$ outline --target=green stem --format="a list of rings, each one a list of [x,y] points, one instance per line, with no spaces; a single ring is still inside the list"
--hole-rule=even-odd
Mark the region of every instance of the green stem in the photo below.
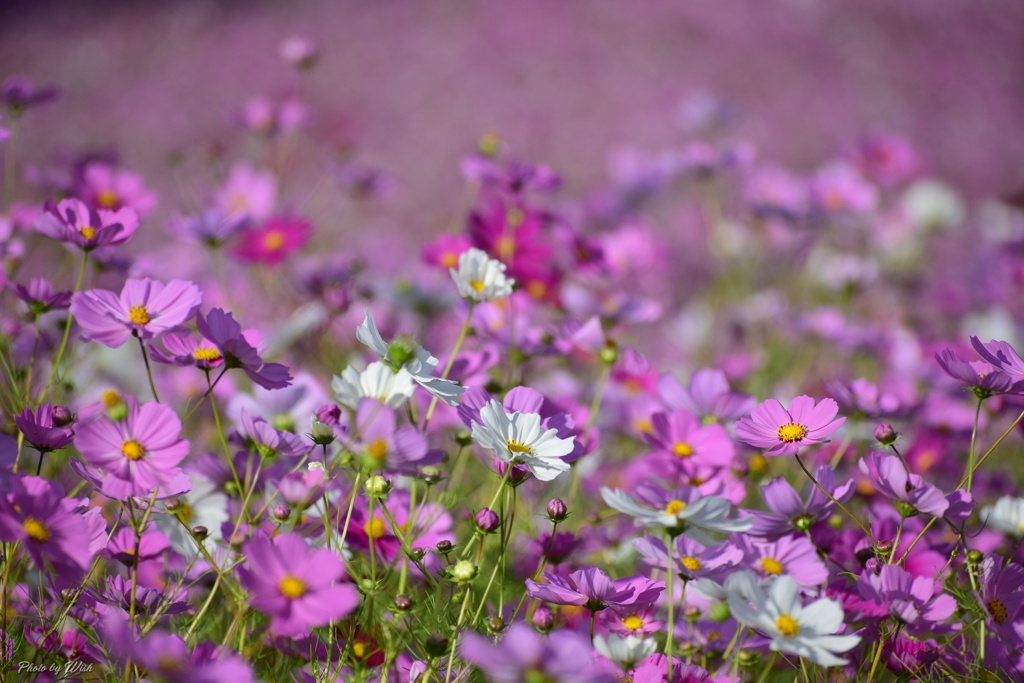
[[[794,455],[800,467],[812,482],[822,493],[851,519],[855,522],[860,529],[867,535],[874,545],[876,542],[870,530],[828,491],[824,489],[803,463],[798,454]]]
[[[471,301],[461,330],[441,377],[441,379],[447,379],[470,328],[473,312],[475,308],[475,302]],[[433,396],[423,422],[423,431],[425,432],[436,408],[438,400],[437,396]]]
[[[57,375],[67,346],[73,321],[73,316],[69,310],[62,339],[49,379],[39,400],[40,404],[44,402]],[[81,266],[73,294],[79,292],[83,284],[86,272],[88,260],[88,252],[83,251],[83,257]]]
[[[972,430],[969,453],[969,459],[967,473],[967,492],[970,493],[972,488],[975,456],[975,448],[978,425],[983,401],[985,399],[978,397]]]
[[[674,595],[674,578],[676,573],[674,563],[674,553],[675,539],[668,535],[666,546],[668,555],[667,573],[668,616],[667,627],[667,635],[665,647],[668,671],[668,680],[673,681],[673,662],[675,604]]]
[[[160,401],[153,377],[146,347],[144,342],[141,337],[137,337],[146,369],[149,385],[154,398],[156,402],[160,403]]]

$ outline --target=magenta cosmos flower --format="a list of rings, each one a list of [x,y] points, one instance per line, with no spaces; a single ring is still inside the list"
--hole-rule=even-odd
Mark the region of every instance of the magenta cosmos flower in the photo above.
[[[290,385],[292,379],[287,367],[281,364],[264,362],[258,349],[261,339],[258,330],[243,330],[230,313],[218,308],[211,310],[205,319],[200,313],[197,318],[197,329],[204,339],[191,353],[197,361],[204,361],[208,366],[197,363],[200,367],[212,366],[223,361],[228,369],[241,369],[255,383],[269,390],[280,389]]]
[[[341,558],[330,550],[311,550],[300,536],[288,534],[270,539],[264,536],[256,536],[244,545],[244,554],[248,559],[248,568],[239,568],[240,579],[252,596],[250,602],[253,607],[271,616],[270,630],[274,635],[289,636],[307,635],[312,628],[323,626],[348,614],[359,604],[358,592],[350,585],[341,583],[345,568]]]
[[[278,265],[289,255],[302,248],[310,238],[312,230],[311,225],[305,220],[292,218],[274,217],[261,226],[245,230],[239,235],[240,243],[234,253],[240,259],[247,262],[264,263],[270,265]]]
[[[823,438],[835,431],[845,422],[845,418],[834,419],[838,411],[838,405],[833,399],[827,398],[816,404],[811,397],[805,395],[793,398],[788,411],[776,399],[769,399],[753,409],[750,418],[739,419],[736,426],[736,434],[740,440],[756,447],[766,449],[765,456],[774,456],[796,454],[801,447],[827,441]]]
[[[16,425],[24,436],[25,440],[41,452],[48,452],[61,449],[71,443],[74,438],[74,431],[66,426],[59,426],[54,423],[54,410],[52,404],[46,403],[33,410],[26,408],[15,419]]]
[[[105,417],[80,427],[75,444],[89,468],[73,465],[80,475],[89,480],[106,496],[120,500],[132,497],[148,497],[159,487],[161,497],[177,495],[190,489],[190,481],[178,466],[189,450],[189,443],[180,438],[182,424],[172,409],[159,403],[151,402],[140,405],[131,397],[124,400],[128,409],[126,419],[115,422]]]
[[[95,289],[77,293],[72,298],[70,311],[83,329],[81,339],[88,341],[95,341],[112,348],[120,347],[132,336],[148,339],[186,322],[196,313],[202,298],[199,288],[191,282],[180,280],[173,280],[165,284],[150,279],[132,280],[126,282],[119,297],[112,291]]]

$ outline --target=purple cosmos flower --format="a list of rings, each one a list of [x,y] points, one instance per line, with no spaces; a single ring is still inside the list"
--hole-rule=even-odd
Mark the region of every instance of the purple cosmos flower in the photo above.
[[[479,667],[493,683],[520,683],[524,681],[541,680],[552,683],[614,683],[617,679],[613,674],[598,668],[593,663],[591,645],[585,637],[573,632],[564,630],[554,631],[546,637],[535,632],[525,622],[518,622],[512,626],[502,640],[495,647],[488,639],[471,632],[463,635],[459,653],[462,659]]]
[[[753,446],[766,449],[765,456],[797,454],[800,448],[807,445],[825,442],[824,437],[834,432],[845,422],[845,418],[834,419],[838,411],[838,404],[832,399],[826,398],[816,404],[811,397],[804,395],[793,398],[788,411],[776,399],[769,399],[754,408],[750,417],[737,421],[736,432],[739,439]]]
[[[779,478],[761,487],[763,500],[770,512],[750,511],[755,521],[750,533],[757,536],[763,536],[775,538],[796,532],[804,532],[817,522],[827,518],[835,507],[834,503],[822,493],[817,486],[808,486],[806,503],[786,479]],[[842,486],[836,487],[834,470],[825,464],[817,468],[816,479],[820,485],[842,504],[854,494],[854,483],[852,479]]]
[[[142,177],[136,173],[118,170],[110,164],[101,162],[91,162],[82,169],[80,184],[76,191],[77,195],[85,198],[98,209],[118,210],[126,206],[141,216],[147,215],[157,204],[157,194],[145,186]]]
[[[920,514],[942,517],[950,506],[950,501],[938,488],[924,481],[919,475],[908,473],[905,466],[898,457],[876,452],[872,452],[860,461],[859,467],[879,492],[893,502],[900,514],[905,517]]]
[[[0,497],[0,539],[9,542],[20,541],[33,562],[42,570],[49,565],[60,577],[75,580],[88,569],[94,553],[90,549],[92,535],[87,521],[82,515],[70,509],[64,498],[64,489],[56,483],[37,477],[14,477],[9,481],[10,493]]]
[[[451,532],[452,518],[442,505],[431,503],[418,504],[414,511],[410,505],[411,497],[408,491],[395,488],[381,504],[386,506],[398,529],[402,531],[412,549],[433,549],[440,541],[455,542],[457,537]],[[366,498],[360,498],[356,503],[348,533],[347,542],[354,548],[368,554],[372,537],[375,556],[391,563],[402,554],[402,543],[396,535],[388,517],[378,510],[371,515]],[[430,571],[434,571],[443,564],[443,558],[432,552],[424,558],[422,563]],[[342,508],[340,512],[333,513],[339,532],[343,527],[346,510]],[[419,574],[418,566],[411,566],[409,570]]]
[[[696,417],[688,412],[677,410],[670,413],[656,413],[651,416],[652,432],[643,434],[648,442],[671,460],[689,460],[694,464],[715,467],[727,467],[732,463],[735,449],[733,443],[724,427],[718,424],[709,424],[702,427]]]
[[[594,566],[574,571],[567,577],[544,573],[548,583],[540,584],[528,579],[526,583],[528,595],[536,599],[554,604],[584,606],[594,613],[609,606],[619,606],[655,602],[661,590],[655,589],[638,594],[635,586],[630,579],[613,581],[602,571]]]
[[[933,663],[940,657],[941,649],[936,641],[932,639],[920,640],[910,638],[900,635],[890,641],[886,648],[888,656],[888,666],[893,673],[901,677],[927,676]]]
[[[730,681],[735,679],[712,679],[710,674],[704,669],[696,665],[686,664],[674,659],[674,665],[671,678],[668,673],[668,659],[663,655],[655,654],[637,666],[630,677],[632,683],[710,683],[714,680]]]
[[[1016,394],[1024,390],[1024,361],[1010,344],[1004,341],[991,340],[986,344],[981,343],[978,337],[971,337],[971,344],[981,357],[995,368],[1009,376],[1013,383],[1012,390]]]
[[[81,339],[89,341],[96,341],[112,348],[121,347],[132,335],[142,339],[148,339],[182,324],[192,318],[200,305],[202,294],[196,285],[188,281],[173,280],[165,284],[150,279],[132,280],[126,282],[119,297],[112,291],[95,289],[76,293],[72,298],[70,311],[82,328]]]
[[[429,451],[425,435],[413,426],[398,427],[396,411],[372,398],[363,398],[356,412],[353,431],[357,437],[344,439],[352,452],[365,454],[372,469],[406,473],[415,472],[418,466],[438,463],[444,454],[438,451]]]
[[[120,245],[129,240],[138,227],[138,216],[133,210],[126,208],[115,211],[103,209],[93,209],[80,200],[72,198],[63,200],[57,204],[51,201],[47,202],[42,213],[35,220],[35,227],[38,232],[59,241],[74,244],[84,251],[91,251],[99,247]]]
[[[216,360],[213,348],[217,351],[228,369],[239,368],[255,383],[267,389],[280,389],[291,384],[291,377],[286,366],[276,363],[265,363],[257,349],[261,340],[259,334],[254,330],[243,331],[231,314],[218,308],[210,311],[206,318],[201,314],[197,314],[197,325],[199,333],[212,344],[211,351],[204,352],[207,361]]]
[[[140,404],[133,398],[126,398],[127,414],[124,420],[112,421],[106,416],[80,427],[75,444],[89,468],[82,467],[77,461],[71,461],[79,474],[90,481],[106,496],[119,500],[135,497],[148,497],[159,487],[161,498],[179,494],[188,490],[191,485],[188,478],[178,466],[189,451],[189,443],[180,438],[182,424],[171,408],[155,402]]]
[[[238,233],[247,225],[247,215],[239,213],[227,214],[217,208],[212,208],[193,216],[174,215],[168,223],[168,231],[171,235],[214,248],[221,246]]]
[[[0,102],[7,106],[17,115],[30,108],[56,100],[60,94],[60,89],[54,86],[39,87],[28,77],[20,75],[14,75],[6,79],[0,87]]]
[[[817,586],[827,582],[829,575],[827,568],[820,558],[814,544],[805,536],[788,536],[769,542],[747,536],[734,535],[732,539],[737,548],[743,553],[745,564],[753,569],[761,577],[789,576],[800,586]]]
[[[706,546],[685,536],[680,536],[675,539],[675,550],[673,561],[677,575],[687,580],[705,578],[717,581],[724,581],[726,574],[735,569],[742,561],[744,557],[743,551],[728,542],[711,546]],[[666,545],[659,539],[647,535],[634,540],[632,544],[648,566],[664,571],[668,570],[668,555]]]
[[[1012,562],[1005,564],[992,557],[987,557],[982,564],[981,587],[981,603],[987,611],[989,628],[1000,637],[1007,646],[1011,648],[1021,645],[1021,635],[1018,631],[1024,609],[1024,591],[1020,590],[1024,583],[1024,569],[1018,564]]]
[[[238,569],[243,584],[252,596],[250,605],[271,616],[270,630],[274,635],[297,636],[308,633],[313,628],[325,625],[351,612],[359,603],[358,592],[351,586],[341,582],[344,575],[344,566],[340,557],[331,550],[311,550],[303,539],[296,535],[286,534],[270,539],[260,534],[247,542],[243,548],[249,567]]]
[[[748,414],[755,405],[756,399],[752,396],[731,391],[725,374],[719,369],[702,369],[693,373],[688,389],[684,389],[673,375],[665,374],[660,378],[658,386],[662,400],[671,408],[688,411],[700,417],[704,423],[715,422],[729,422]]]
[[[858,170],[849,164],[841,161],[832,163],[818,171],[810,183],[811,200],[819,211],[831,213],[845,212],[853,214],[859,214],[869,212],[875,208],[878,198],[876,190],[861,174]]]
[[[170,545],[169,539],[162,532],[155,530],[148,530],[140,536],[138,546],[136,548],[135,532],[128,525],[118,529],[106,545],[104,554],[129,566],[134,562],[136,557],[141,561],[157,558],[163,555]]]
[[[981,398],[1009,391],[1013,383],[1011,377],[1004,372],[983,361],[965,361],[961,359],[950,349],[946,349],[935,355],[936,360],[945,372],[950,376],[962,382]]]
[[[242,431],[241,436],[246,444],[250,444],[263,458],[271,458],[279,456],[288,457],[295,457],[303,455],[310,450],[301,437],[290,432],[275,429],[271,424],[262,418],[250,416],[243,408],[240,416]]]
[[[837,401],[842,411],[853,413],[859,413],[865,417],[874,419],[898,415],[903,407],[900,398],[894,394],[883,391],[875,384],[863,378],[858,378],[848,383],[836,381],[825,381],[825,387]]]
[[[293,508],[302,511],[320,499],[327,489],[326,473],[323,468],[318,467],[303,471],[290,473],[284,476],[277,484],[277,488],[282,500]]]
[[[242,656],[208,642],[197,645],[190,655],[186,642],[176,635],[152,631],[141,641],[136,635],[131,625],[122,615],[110,614],[101,624],[100,632],[111,653],[117,660],[130,661],[147,672],[147,676],[168,683],[222,683],[227,680],[236,683],[254,683],[256,680]]]
[[[27,305],[33,317],[41,315],[52,310],[64,309],[69,307],[71,301],[72,291],[54,291],[50,282],[43,278],[33,278],[27,287],[21,284],[12,285],[15,295]]]
[[[935,594],[936,582],[933,576],[915,577],[905,569],[893,564],[884,564],[878,574],[867,570],[858,579],[857,588],[864,598],[875,603],[884,612],[896,617],[903,622],[908,633],[918,635],[932,631],[942,622],[951,616],[957,608],[957,602],[952,596],[942,592]]]
[[[42,453],[49,452],[63,448],[73,441],[75,434],[73,430],[65,426],[57,426],[54,422],[54,409],[52,404],[46,403],[33,410],[26,408],[15,419],[16,425],[29,443]]]

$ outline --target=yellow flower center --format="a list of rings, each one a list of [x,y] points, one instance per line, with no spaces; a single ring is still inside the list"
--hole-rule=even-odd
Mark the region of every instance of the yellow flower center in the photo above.
[[[769,557],[764,557],[761,562],[762,569],[769,575],[780,575],[783,571],[783,565],[776,559]]]
[[[193,353],[193,355],[196,360],[207,361],[214,361],[223,358],[219,350],[215,348],[198,347]]]
[[[693,455],[694,451],[693,447],[689,443],[683,442],[676,442],[672,448],[672,452],[677,456],[681,458],[687,458]]]
[[[684,510],[688,506],[684,501],[673,499],[666,506],[663,511],[669,514],[674,515]]]
[[[653,433],[653,426],[652,422],[648,419],[642,418],[638,418],[634,423],[634,428],[637,432],[644,433]]]
[[[547,293],[548,289],[547,285],[541,281],[532,281],[527,284],[526,289],[527,292],[532,298],[539,299],[543,298]]]
[[[796,423],[788,423],[779,427],[778,432],[778,436],[783,442],[790,443],[798,441],[804,438],[807,433],[807,429],[803,425]]]
[[[451,252],[447,252],[441,255],[440,261],[441,265],[446,268],[455,268],[458,264],[458,257],[455,253]]]
[[[630,631],[636,631],[642,628],[644,621],[634,614],[622,619],[623,626]]]
[[[106,389],[101,395],[101,400],[106,408],[112,408],[121,405],[123,401],[118,392],[112,389]]]
[[[532,448],[521,443],[509,440],[507,443],[507,446],[510,452],[515,453],[524,453],[530,455],[534,454]]]
[[[23,521],[23,528],[30,538],[38,542],[44,542],[50,539],[51,534],[45,525],[39,520],[30,516]]]
[[[699,558],[688,556],[686,557],[682,557],[680,561],[682,565],[691,571],[698,571],[703,567],[699,559]]]
[[[96,233],[96,228],[89,226],[84,227],[80,228],[79,233],[87,240],[93,239]]]
[[[127,440],[123,442],[121,450],[123,455],[131,461],[136,461],[142,458],[144,454],[143,446],[137,441],[133,440]]]
[[[280,250],[285,245],[285,235],[279,230],[270,230],[264,235],[263,242],[264,246],[267,250],[274,251]]]
[[[1008,611],[1004,603],[999,598],[993,598],[987,602],[988,609],[995,622],[1000,624],[1004,622],[1008,619]]]
[[[99,192],[96,199],[98,206],[109,209],[117,206],[119,200],[117,194],[111,190],[106,189]]]
[[[358,660],[362,660],[365,656],[365,644],[362,642],[355,642],[352,647],[354,657]]]
[[[497,252],[501,259],[507,261],[511,260],[514,255],[515,245],[514,237],[507,235],[500,237],[497,246]]]
[[[138,305],[130,308],[129,313],[129,317],[132,323],[138,325],[146,325],[151,319],[145,306]]]
[[[782,635],[789,637],[793,637],[797,635],[800,629],[797,621],[791,616],[783,612],[776,621],[776,627]]]
[[[484,282],[479,280],[471,280],[469,283],[472,288],[478,293],[481,293],[486,286]]]
[[[506,218],[506,223],[511,227],[517,227],[523,224],[525,220],[525,212],[521,209],[517,207],[512,207],[507,211]]]
[[[187,525],[190,523],[193,517],[193,510],[191,506],[187,503],[183,503],[182,507],[175,513],[181,521]]]
[[[378,461],[383,461],[387,455],[388,447],[386,442],[382,439],[377,439],[370,443],[367,449],[367,453],[373,458]]]
[[[282,595],[288,598],[298,598],[306,594],[307,588],[303,581],[291,575],[286,575],[279,581],[279,589]]]
[[[375,540],[382,538],[385,535],[386,531],[385,523],[380,518],[373,518],[364,525],[364,530],[367,535]]]
[[[768,459],[758,453],[750,458],[748,465],[751,473],[757,475],[765,473],[768,468]]]

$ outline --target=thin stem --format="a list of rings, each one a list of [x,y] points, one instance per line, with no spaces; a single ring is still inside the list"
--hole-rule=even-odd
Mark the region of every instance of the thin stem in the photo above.
[[[860,529],[869,537],[873,544],[875,544],[875,540],[871,531],[867,529],[863,523],[856,517],[839,501],[828,491],[823,487],[820,484],[803,463],[798,454],[794,455],[800,467],[816,487],[832,502],[857,524]]]
[[[674,563],[674,559],[675,539],[669,536],[666,544],[668,556],[667,565],[668,622],[667,623],[667,635],[665,647],[668,671],[668,680],[673,681],[673,661],[675,604],[674,595],[674,578],[676,573]]]
[[[471,592],[471,586],[467,585],[465,589],[466,593],[462,605],[457,623],[456,630],[453,635],[445,680],[446,683],[450,681],[453,666],[455,657],[455,652],[458,641],[459,631],[463,624]]]
[[[69,310],[61,343],[50,375],[47,383],[39,400],[40,404],[44,402],[57,375],[67,346],[73,321],[73,316]],[[86,272],[88,260],[88,252],[83,251],[83,257],[75,288],[73,293],[77,293],[81,288],[83,284]]]
[[[137,337],[138,341],[144,361],[148,380],[151,391],[156,402],[160,402],[157,390],[155,384],[145,344],[141,337]]]
[[[471,301],[461,330],[440,379],[447,379],[470,328],[472,317],[475,307],[475,302]],[[438,397],[433,396],[423,422],[423,431],[426,431],[428,425],[433,415],[437,405]]]
[[[772,654],[764,670],[761,675],[758,679],[758,683],[763,683],[768,680],[769,675],[773,669],[779,655],[778,651],[772,652]]]
[[[195,404],[182,419],[183,424],[187,422],[190,418],[203,403],[227,371],[227,367],[225,367],[204,393]]]
[[[973,481],[976,439],[978,426],[982,405],[984,398],[978,397],[972,430],[969,453],[969,457],[967,473],[967,493],[971,492]]]
[[[871,683],[873,679],[879,663],[888,637],[888,633],[883,632],[881,635],[881,639],[878,644],[867,679],[867,683]]]

